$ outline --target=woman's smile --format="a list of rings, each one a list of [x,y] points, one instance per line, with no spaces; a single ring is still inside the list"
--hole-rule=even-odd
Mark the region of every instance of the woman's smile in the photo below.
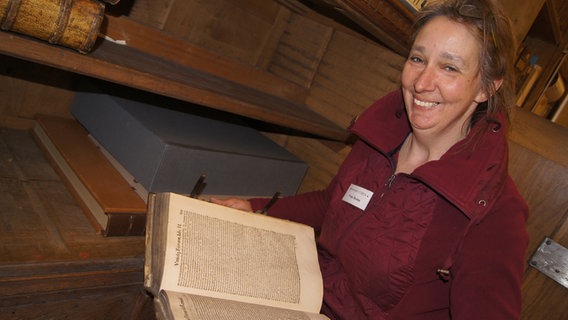
[[[415,98],[414,99],[414,103],[419,106],[422,107],[427,108],[431,108],[436,106],[439,105],[439,102],[434,102],[422,101]]]

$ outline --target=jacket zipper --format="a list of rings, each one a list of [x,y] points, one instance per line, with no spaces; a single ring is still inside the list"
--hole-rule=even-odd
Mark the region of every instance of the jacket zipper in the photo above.
[[[392,184],[396,177],[396,175],[394,172],[389,178],[385,184],[386,188],[387,189],[384,189],[380,196],[381,199],[384,196],[385,192],[391,188]]]
[[[384,184],[386,188],[384,188],[378,199],[382,199],[385,194],[391,187],[396,177],[395,169],[396,167],[396,162],[394,158],[394,152],[386,155],[393,169],[393,171],[391,175]],[[366,210],[353,221],[338,240],[337,242],[336,251],[338,251],[341,244],[346,235],[350,233],[350,232],[358,223],[370,210]],[[376,206],[377,204],[373,202],[373,206]]]
[[[387,157],[391,166],[392,170],[392,174],[387,180],[384,185],[387,186],[383,190],[378,199],[382,199],[386,191],[390,189],[396,177],[396,161],[394,155],[398,150],[400,146],[388,154],[382,154]],[[337,244],[335,248],[336,253],[339,249],[339,248],[343,242],[343,240],[358,223],[370,210],[368,211],[363,211],[363,213],[353,221],[345,231],[341,237],[337,240]],[[328,274],[328,276],[334,276],[338,271]],[[376,202],[372,205],[376,206]]]

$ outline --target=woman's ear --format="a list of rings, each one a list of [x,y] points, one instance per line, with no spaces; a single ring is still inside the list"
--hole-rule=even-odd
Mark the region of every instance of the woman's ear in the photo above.
[[[478,103],[482,103],[488,100],[488,98],[494,94],[499,90],[503,83],[503,79],[498,79],[493,81],[492,91],[490,95],[489,96],[485,90],[480,90],[480,92],[477,97],[474,101]]]
[[[499,79],[493,81],[494,87],[493,85],[494,91],[492,94],[492,95],[499,90],[503,83],[503,79],[501,79],[503,78]]]

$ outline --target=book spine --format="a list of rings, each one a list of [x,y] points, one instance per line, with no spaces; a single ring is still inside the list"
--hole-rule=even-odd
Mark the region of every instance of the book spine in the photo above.
[[[83,53],[88,53],[96,42],[101,24],[104,17],[105,4],[96,0],[0,0],[0,29],[19,33],[34,37],[51,43],[71,48]]]
[[[156,193],[148,193],[147,204],[146,227],[145,243],[146,251],[145,249],[144,270],[144,287],[151,293],[155,296],[158,294],[157,286],[154,280],[153,271],[156,257],[153,256],[153,249],[155,245],[155,242],[153,238],[154,222],[154,217],[156,206]]]

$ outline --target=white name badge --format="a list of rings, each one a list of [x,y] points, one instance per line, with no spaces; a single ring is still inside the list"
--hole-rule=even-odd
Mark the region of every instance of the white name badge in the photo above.
[[[373,192],[357,185],[351,184],[349,188],[344,195],[342,199],[344,201],[364,211],[373,195]]]

